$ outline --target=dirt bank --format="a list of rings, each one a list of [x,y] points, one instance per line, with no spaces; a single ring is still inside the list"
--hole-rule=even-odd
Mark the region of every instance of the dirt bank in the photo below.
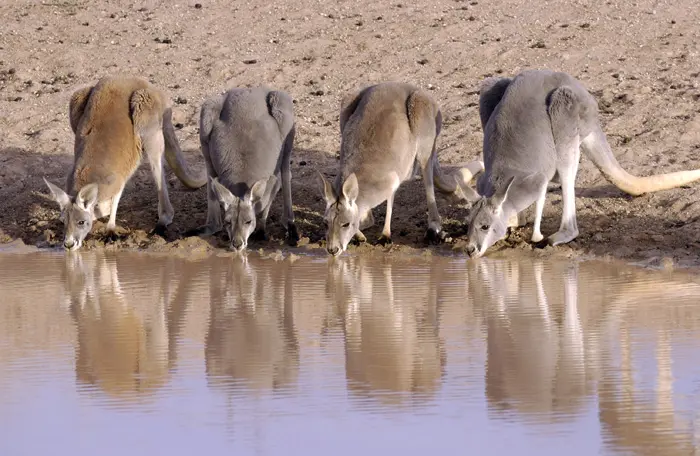
[[[482,138],[479,126],[476,89],[481,78],[495,74],[511,75],[526,67],[564,70],[581,79],[599,99],[604,125],[619,161],[630,172],[642,175],[700,166],[699,9],[647,0],[610,2],[583,1],[517,2],[512,0],[391,2],[383,0],[328,3],[310,0],[237,3],[201,0],[184,2],[128,1],[93,2],[83,1],[32,2],[25,0],[0,4],[4,25],[0,38],[0,241],[19,239],[30,245],[54,245],[61,231],[55,205],[38,195],[45,192],[42,176],[63,184],[71,161],[72,139],[67,117],[68,98],[75,88],[114,72],[142,75],[169,91],[174,101],[177,133],[193,167],[204,166],[198,148],[198,112],[204,97],[233,86],[266,84],[289,92],[295,99],[298,131],[293,163],[293,198],[300,230],[314,248],[323,237],[321,214],[324,205],[313,172],[314,167],[332,175],[337,167],[339,98],[350,89],[384,80],[407,80],[430,90],[442,107],[446,125],[439,140],[440,158],[445,167],[478,157]],[[631,198],[608,185],[584,157],[577,184],[580,237],[568,246],[545,250],[540,254],[595,254],[659,264],[664,256],[683,266],[698,266],[700,254],[698,186]],[[223,240],[182,239],[180,234],[205,222],[205,190],[187,191],[170,173],[170,191],[176,218],[165,239],[147,234],[157,219],[157,198],[150,174],[145,165],[128,184],[117,216],[126,236],[110,248],[172,249],[225,244]],[[397,195],[393,221],[394,249],[425,248],[422,239],[426,226],[426,205],[421,181],[402,186]],[[430,248],[438,252],[459,251],[465,208],[451,207],[441,198],[438,205],[454,243]],[[560,191],[554,188],[548,199],[543,226],[546,235],[559,227]],[[281,230],[277,223],[282,205],[277,201],[271,215],[272,241],[252,247],[278,248]],[[503,245],[526,249],[530,226],[513,233]],[[371,240],[379,237],[384,207],[375,210],[377,225],[366,233]],[[101,244],[99,236],[93,236],[87,248]],[[360,250],[385,249],[377,246],[362,246]]]

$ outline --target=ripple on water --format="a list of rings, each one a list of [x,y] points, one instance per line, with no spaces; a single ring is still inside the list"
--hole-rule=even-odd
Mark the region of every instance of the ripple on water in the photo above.
[[[104,253],[87,251],[68,256],[59,251],[0,255],[0,454],[41,454],[58,449],[78,454],[185,454],[205,450],[243,454],[358,454],[440,452],[571,454],[691,454],[697,442],[700,401],[700,365],[696,361],[700,340],[699,284],[697,277],[679,272],[648,271],[614,263],[523,258],[469,261],[457,258],[345,256],[335,260],[311,256],[269,260],[252,251],[245,259],[228,256],[182,258],[136,253]]]

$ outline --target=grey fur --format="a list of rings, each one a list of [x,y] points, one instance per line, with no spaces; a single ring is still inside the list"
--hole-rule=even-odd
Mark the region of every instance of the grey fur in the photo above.
[[[634,195],[676,187],[700,179],[700,170],[684,171],[646,177],[633,176],[624,171],[615,158],[600,125],[596,100],[578,80],[565,73],[546,70],[527,70],[512,78],[488,78],[482,85],[480,97],[480,116],[484,132],[483,153],[485,171],[477,183],[477,190],[483,196],[474,206],[469,217],[469,245],[467,251],[470,256],[480,256],[493,244],[504,237],[513,217],[535,203],[535,220],[532,241],[537,243],[543,239],[540,226],[548,182],[559,180],[562,186],[562,218],[559,230],[548,238],[549,244],[556,245],[569,242],[578,236],[574,189],[580,154],[580,146],[609,181],[625,192]]]
[[[200,230],[207,234],[219,232],[225,223],[232,247],[237,250],[245,249],[250,235],[255,231],[265,238],[266,222],[273,199],[282,187],[283,193],[283,207],[282,222],[286,229],[289,242],[294,246],[299,238],[295,224],[292,206],[290,160],[295,132],[294,110],[292,100],[286,93],[262,87],[258,88],[234,88],[221,95],[210,98],[202,106],[200,118],[200,141],[209,176],[207,192],[208,198],[207,226]],[[224,212],[224,221],[221,214],[222,205]]]
[[[340,121],[341,142],[340,171],[332,185],[320,173],[326,205],[324,217],[328,226],[326,235],[327,249],[331,255],[340,255],[354,236],[361,241],[367,240],[361,231],[374,223],[372,209],[383,202],[387,202],[386,218],[380,242],[391,242],[390,226],[395,192],[403,182],[412,178],[417,168],[421,170],[425,187],[429,216],[428,237],[434,240],[443,239],[440,216],[437,209],[434,189],[436,185],[440,191],[474,202],[478,197],[477,193],[467,185],[472,176],[483,169],[483,163],[477,160],[453,175],[445,176],[440,168],[435,147],[442,123],[442,116],[438,105],[427,92],[408,84],[387,82],[347,94],[341,102]]]

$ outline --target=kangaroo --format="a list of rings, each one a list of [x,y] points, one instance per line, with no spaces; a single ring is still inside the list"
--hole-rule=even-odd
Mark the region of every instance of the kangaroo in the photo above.
[[[295,121],[292,101],[287,93],[266,88],[234,88],[221,95],[210,98],[202,106],[200,120],[200,141],[209,176],[208,187],[208,209],[206,226],[198,229],[200,234],[213,234],[219,232],[225,224],[233,250],[239,251],[246,248],[250,236],[255,232],[257,236],[265,240],[266,223],[272,202],[281,187],[283,191],[283,211],[282,218],[289,244],[295,245],[299,239],[292,207],[290,160],[295,133]],[[225,212],[222,224],[221,208]]]
[[[205,177],[194,177],[186,165],[171,122],[171,103],[165,94],[143,79],[135,77],[107,77],[100,80],[93,86],[80,89],[72,94],[69,104],[69,118],[71,128],[75,135],[74,150],[74,165],[67,178],[67,193],[44,178],[54,200],[59,204],[64,225],[64,249],[77,250],[91,230],[94,220],[109,215],[107,230],[110,237],[115,237],[117,207],[125,186],[140,164],[142,151],[147,155],[158,192],[158,221],[155,232],[161,234],[172,221],[174,214],[169,198],[162,160],[163,154],[180,181],[190,189],[197,189],[206,183]]]
[[[643,177],[632,176],[620,166],[611,150],[599,120],[597,102],[578,80],[565,73],[546,70],[527,70],[512,78],[490,78],[484,81],[480,93],[480,117],[484,133],[483,148],[484,172],[477,181],[477,191],[483,196],[473,207],[467,221],[469,226],[467,254],[471,257],[479,257],[496,242],[505,237],[510,220],[535,203],[535,216],[532,243],[544,240],[540,228],[548,182],[561,182],[563,203],[560,229],[548,238],[548,243],[554,246],[570,242],[578,236],[574,189],[581,147],[607,180],[628,194],[635,195],[678,187],[700,179],[700,169]]]
[[[401,184],[413,177],[418,166],[421,170],[427,198],[429,224],[426,237],[431,242],[443,240],[446,236],[441,229],[441,221],[436,204],[434,185],[441,191],[471,202],[478,200],[478,194],[467,185],[472,176],[483,169],[483,162],[473,161],[454,175],[445,176],[442,172],[435,148],[442,122],[440,107],[426,92],[408,84],[393,82],[386,82],[347,94],[341,101],[340,120],[341,143],[340,170],[332,186],[319,172],[323,186],[326,208],[324,217],[327,224],[327,253],[336,256],[344,252],[353,237],[362,242],[367,241],[361,230],[374,225],[372,209],[386,200],[387,204],[385,223],[379,243],[386,244],[391,242],[391,220],[395,193]]]

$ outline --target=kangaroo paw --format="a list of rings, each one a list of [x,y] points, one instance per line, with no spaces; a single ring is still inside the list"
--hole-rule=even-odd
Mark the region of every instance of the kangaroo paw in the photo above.
[[[257,229],[251,234],[250,239],[254,241],[266,241],[269,239],[265,230],[266,229]]]
[[[367,242],[367,240],[365,236],[362,232],[358,231],[353,237],[352,242],[356,245]]]

